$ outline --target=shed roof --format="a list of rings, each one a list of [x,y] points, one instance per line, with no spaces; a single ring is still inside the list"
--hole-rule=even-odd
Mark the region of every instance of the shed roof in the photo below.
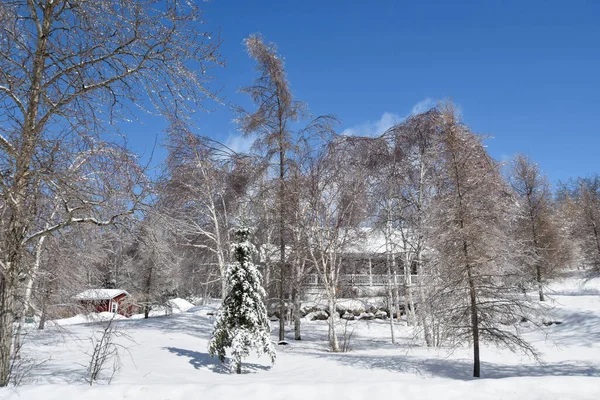
[[[123,294],[128,296],[129,294],[127,291],[119,289],[88,289],[72,297],[77,300],[110,300]]]

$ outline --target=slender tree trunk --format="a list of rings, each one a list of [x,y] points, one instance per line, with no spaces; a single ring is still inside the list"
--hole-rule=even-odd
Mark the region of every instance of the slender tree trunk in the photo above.
[[[414,300],[413,298],[411,276],[411,260],[408,251],[405,251],[405,258],[404,279],[405,300],[405,304],[407,321],[408,326],[414,325],[415,319]]]
[[[433,340],[433,334],[429,318],[429,311],[426,307],[426,302],[425,291],[421,281],[418,285],[419,290],[420,310],[418,314],[422,327],[424,335],[425,342],[428,347],[433,347],[435,344]]]
[[[390,229],[386,228],[386,263],[388,278],[388,300],[390,315],[389,321],[390,325],[391,339],[392,344],[396,343],[395,339],[394,318],[393,314],[394,314],[393,288],[391,261],[390,236]]]
[[[597,226],[595,222],[596,221],[592,221],[593,227],[593,231],[596,245],[596,249],[598,253],[598,258],[600,261],[600,237]]]
[[[280,315],[279,324],[279,341],[285,341],[285,314],[286,310],[285,297],[285,267],[286,259],[285,255],[284,222],[284,216],[285,188],[284,184],[285,170],[285,154],[283,150],[283,133],[280,133],[280,138],[279,165],[280,169],[279,174],[280,181],[279,182],[279,227],[280,261],[280,289],[279,293],[280,301],[280,307],[279,311]]]
[[[301,340],[301,317],[300,313],[301,303],[300,298],[297,287],[294,287],[292,293],[293,312],[294,330],[294,340]]]
[[[339,343],[336,331],[335,323],[336,303],[335,295],[331,293],[331,288],[329,288],[328,293],[329,319],[328,318],[329,326],[329,338],[330,348],[332,352],[339,352]],[[332,289],[335,290],[335,288]]]
[[[472,276],[471,267],[467,265],[468,282],[469,286],[470,306],[471,325],[473,342],[474,359],[473,362],[473,377],[480,377],[480,360],[479,337],[479,330],[478,311],[475,284]],[[464,247],[466,253],[467,247],[465,242]]]
[[[220,275],[221,281],[221,300],[222,302],[225,298],[227,294],[227,283],[226,279],[227,267],[225,264],[225,260],[223,255],[219,250],[217,253],[217,260],[219,264]],[[219,244],[216,245],[220,246]]]
[[[530,210],[530,217],[532,236],[533,236],[534,250],[537,257],[535,269],[536,269],[536,279],[538,287],[539,297],[539,301],[544,301],[543,285],[542,278],[542,268],[539,249],[539,243],[538,239],[537,230],[533,208],[532,201],[529,195],[527,197]]]
[[[435,338],[433,330],[433,316],[426,299],[425,290],[423,286],[423,266],[422,249],[424,237],[422,233],[423,226],[422,222],[425,179],[426,174],[424,156],[425,158],[425,151],[422,147],[420,151],[418,192],[417,203],[417,217],[418,241],[416,251],[417,273],[420,308],[418,312],[415,310],[416,315],[420,318],[423,329],[425,342],[428,347],[432,347],[437,343],[433,342]],[[405,265],[405,269],[410,267]]]
[[[35,260],[30,273],[26,281],[22,307],[21,308],[21,312],[19,316],[18,325],[14,336],[13,353],[13,358],[16,359],[20,358],[20,350],[22,346],[21,340],[22,332],[25,321],[26,314],[33,308],[31,302],[34,281],[41,264],[41,258],[44,242],[47,236],[42,236],[38,241],[36,245]],[[50,224],[46,224],[47,229]],[[51,217],[54,215],[54,212]]]
[[[40,308],[41,306],[40,313],[40,319],[38,327],[39,330],[44,330],[47,317],[47,305],[49,300],[50,294],[50,289],[47,283],[47,278],[43,277],[41,281],[41,286],[40,290],[42,294],[40,302]]]
[[[11,353],[13,333],[14,311],[14,302],[16,283],[10,280],[10,275],[7,276],[0,276],[0,363],[0,386],[4,387],[8,385],[10,377]]]
[[[144,319],[148,319],[151,306],[150,308],[150,303],[153,275],[153,271],[154,267],[155,266],[151,265],[150,268],[146,282],[145,302],[144,305]],[[153,264],[152,261],[150,264]]]
[[[541,266],[538,264],[536,267],[536,277],[538,285],[539,297],[540,302],[546,301],[545,300],[543,289],[542,276]]]

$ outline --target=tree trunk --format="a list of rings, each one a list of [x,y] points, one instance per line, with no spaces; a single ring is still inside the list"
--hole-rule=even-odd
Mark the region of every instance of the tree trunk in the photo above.
[[[40,290],[41,294],[40,305],[40,321],[38,327],[39,330],[43,330],[45,328],[45,324],[47,317],[47,304],[49,300],[50,294],[50,288],[47,282],[47,277],[43,275],[41,282]]]
[[[330,348],[332,352],[339,352],[339,343],[336,331],[335,324],[336,303],[334,295],[333,296],[330,292],[328,297],[329,309],[329,317],[328,321],[329,325],[329,338]],[[332,289],[335,290],[335,288]]]
[[[422,271],[423,271],[422,262],[422,252],[419,246],[416,254],[417,268],[418,284],[417,282],[419,293],[420,309],[417,314],[420,318],[423,329],[425,342],[428,347],[432,347],[435,345],[433,333],[428,314],[429,310],[426,305],[427,303],[425,294],[425,290],[423,286]]]
[[[470,301],[471,327],[472,331],[473,345],[474,354],[473,365],[473,377],[480,377],[480,360],[479,337],[478,314],[478,308],[477,304],[475,284],[472,275],[470,266],[467,266]],[[466,242],[465,244],[465,250],[466,248]]]
[[[280,283],[280,287],[279,294],[280,298],[279,307],[279,341],[285,341],[285,314],[286,310],[284,297],[283,282],[283,276],[281,276]],[[281,267],[281,275],[283,275],[283,267]]]
[[[153,271],[154,267],[155,266],[151,265],[149,270],[148,272],[148,276],[146,282],[145,300],[144,307],[144,319],[149,319],[150,305],[151,294],[153,275]],[[152,261],[150,264],[153,264]]]
[[[394,319],[393,315],[394,313],[393,288],[391,261],[390,251],[389,236],[389,230],[386,235],[386,262],[388,278],[388,301],[390,316],[389,321],[390,325],[391,339],[391,343],[395,345]]]
[[[394,344],[396,343],[395,339],[394,314],[393,299],[391,286],[391,282],[389,282],[388,297],[390,316],[389,321],[390,325],[391,339],[391,343]]]
[[[542,302],[545,301],[544,292],[543,293],[542,275],[541,266],[538,264],[536,267],[536,277],[538,285],[539,296],[539,300]]]
[[[10,377],[11,357],[12,340],[13,336],[14,308],[14,302],[16,283],[11,278],[9,274],[0,277],[0,363],[0,387],[4,387],[8,385]]]
[[[411,276],[411,260],[407,252],[405,252],[405,258],[404,279],[405,301],[405,308],[407,320],[407,325],[412,326],[415,322],[414,300],[413,298]]]
[[[294,327],[294,340],[301,340],[301,311],[300,313],[301,304],[300,297],[297,288],[294,288],[292,292],[293,313]]]
[[[285,154],[283,144],[283,133],[280,129],[279,138],[279,218],[280,265],[280,308],[279,337],[279,341],[285,341],[285,324],[284,317],[286,309],[285,302],[285,265],[286,261],[285,252],[285,240],[284,236],[285,224],[284,220],[285,188],[284,182],[285,174]],[[282,125],[280,122],[280,128]]]
[[[596,245],[596,251],[597,249],[599,260],[600,258],[600,237],[595,221],[592,221],[593,227],[594,236]]]

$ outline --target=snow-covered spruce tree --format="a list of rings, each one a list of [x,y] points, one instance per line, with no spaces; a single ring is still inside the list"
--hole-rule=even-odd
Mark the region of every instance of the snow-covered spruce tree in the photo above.
[[[255,350],[258,355],[266,354],[271,357],[271,361],[275,362],[275,352],[270,339],[270,325],[266,309],[264,304],[265,292],[261,284],[261,275],[251,260],[254,247],[249,241],[249,228],[241,227],[236,232],[237,242],[233,247],[233,252],[237,262],[230,265],[227,272],[228,292],[223,302],[221,314],[216,323],[214,332],[209,344],[209,356],[217,356],[224,363],[227,348],[231,348],[236,373],[240,374],[242,359],[248,356],[251,350]]]

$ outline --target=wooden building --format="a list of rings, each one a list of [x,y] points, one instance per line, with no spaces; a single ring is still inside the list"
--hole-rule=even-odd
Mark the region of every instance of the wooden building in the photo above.
[[[131,297],[127,291],[119,289],[88,289],[74,296],[73,298],[78,304],[78,305],[91,312],[109,312],[116,313],[128,317],[135,313],[135,307],[131,300]]]

